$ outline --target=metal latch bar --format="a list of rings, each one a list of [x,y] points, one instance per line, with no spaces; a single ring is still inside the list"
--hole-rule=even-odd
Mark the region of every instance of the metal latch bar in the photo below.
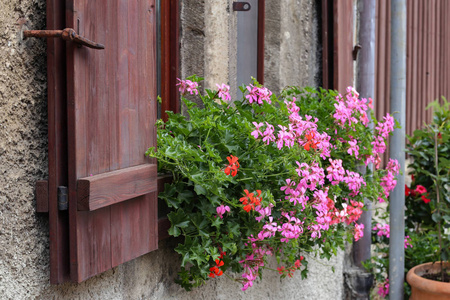
[[[67,41],[72,41],[78,44],[83,45],[90,48],[97,49],[104,49],[105,47],[103,44],[97,43],[90,40],[77,34],[75,30],[71,28],[67,28],[63,30],[24,30],[23,32],[24,38],[32,37],[53,38],[61,37],[63,39]]]

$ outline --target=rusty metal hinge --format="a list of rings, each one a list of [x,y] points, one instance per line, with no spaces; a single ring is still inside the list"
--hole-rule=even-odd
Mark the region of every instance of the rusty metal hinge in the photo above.
[[[103,44],[97,43],[90,40],[77,34],[75,30],[71,28],[67,28],[63,30],[24,30],[23,33],[24,38],[32,37],[55,38],[60,37],[64,40],[71,41],[80,45],[83,45],[90,48],[97,49],[104,49],[105,47]]]
[[[67,194],[68,188],[65,186],[58,186],[57,192],[58,204],[58,210],[67,210],[68,208],[68,192]]]

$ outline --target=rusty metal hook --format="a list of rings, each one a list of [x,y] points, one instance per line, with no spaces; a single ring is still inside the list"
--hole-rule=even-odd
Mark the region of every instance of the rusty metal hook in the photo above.
[[[104,49],[105,47],[103,44],[97,43],[90,40],[77,34],[75,30],[71,28],[67,28],[63,30],[24,30],[23,32],[24,38],[32,37],[55,38],[60,37],[64,40],[69,41],[91,48],[96,49]]]

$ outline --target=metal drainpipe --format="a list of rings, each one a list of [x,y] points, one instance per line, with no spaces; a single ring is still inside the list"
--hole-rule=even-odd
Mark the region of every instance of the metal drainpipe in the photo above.
[[[375,22],[376,0],[363,0],[358,2],[359,20],[359,43],[361,46],[357,59],[357,90],[360,94],[360,98],[373,98],[375,89],[375,29]],[[353,264],[357,271],[354,273],[352,283],[353,289],[351,299],[370,299],[370,289],[373,283],[373,275],[368,272],[361,264],[371,257],[371,240],[372,202],[368,199],[364,199],[366,209],[361,216],[357,223],[364,225],[364,235],[359,241],[354,242],[352,250]],[[363,165],[358,167],[358,171],[362,173],[366,173],[366,167]],[[373,168],[370,164],[369,168]],[[374,124],[371,124],[372,129]]]
[[[357,90],[360,94],[360,98],[373,98],[375,89],[374,83],[375,81],[375,20],[376,0],[364,0],[359,2],[358,7],[360,14],[359,44],[361,45],[361,50],[359,51],[357,69]],[[364,235],[359,241],[354,243],[353,252],[353,257],[355,265],[361,268],[363,262],[371,257],[371,222],[372,216],[371,207],[372,203],[369,199],[365,199],[365,206],[368,210],[364,211],[358,223],[364,224]],[[365,166],[361,167],[365,172]]]
[[[406,85],[406,18],[407,14],[406,5],[406,0],[391,0],[391,77],[390,81],[391,87],[390,96],[391,104],[390,109],[392,113],[397,113],[394,117],[399,121],[401,128],[395,130],[393,135],[390,140],[390,155],[392,159],[397,159],[404,173],[405,171],[405,137]],[[389,256],[389,299],[394,300],[403,299],[404,269],[404,207],[405,203],[404,186],[404,175],[399,175],[395,189],[391,192],[390,199],[390,233]]]

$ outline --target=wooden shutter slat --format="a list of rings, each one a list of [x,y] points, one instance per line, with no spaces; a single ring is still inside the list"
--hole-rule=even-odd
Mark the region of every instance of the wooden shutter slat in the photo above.
[[[68,211],[58,211],[57,187],[61,185],[67,185],[67,117],[66,64],[66,53],[65,42],[60,39],[47,39],[47,79],[48,87],[47,91],[48,107],[48,192],[49,226],[50,246],[49,244],[50,257],[50,283],[57,284],[69,280],[70,275],[69,252],[69,224]],[[48,30],[65,28],[65,5],[64,1],[54,0],[47,0],[46,17],[47,17],[46,24]]]
[[[70,224],[71,230],[77,230],[77,242],[71,241],[71,256],[76,254],[76,260],[71,259],[71,277],[74,282],[81,282],[95,275],[99,274],[112,268],[111,261],[111,218],[110,207],[106,207],[92,212],[84,211],[80,211],[76,213],[77,223],[71,222]],[[71,235],[71,238],[75,236]]]
[[[157,176],[157,166],[154,164],[146,164],[133,167],[127,168],[92,176],[79,179],[77,184],[78,210],[87,210],[91,211],[108,206],[133,198],[156,191],[157,187],[156,174]]]
[[[114,267],[125,262],[154,250],[158,249],[158,226],[156,192],[155,192],[126,201],[111,206],[111,266]]]
[[[49,211],[48,182],[47,180],[41,180],[36,182],[35,188],[36,192],[36,212],[41,213],[46,213]]]

